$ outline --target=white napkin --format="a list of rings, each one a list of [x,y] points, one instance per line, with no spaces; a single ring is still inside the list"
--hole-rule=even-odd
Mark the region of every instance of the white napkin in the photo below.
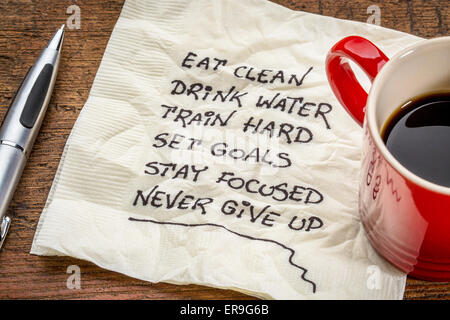
[[[402,299],[406,277],[376,253],[369,243],[359,219],[357,201],[362,131],[335,99],[327,83],[324,67],[326,53],[333,44],[345,36],[360,35],[374,42],[389,56],[420,38],[376,26],[290,10],[269,2],[256,0],[186,1],[127,0],[113,32],[88,98],[67,142],[58,171],[37,228],[31,252],[38,255],[65,255],[87,260],[105,268],[147,281],[205,285],[241,291],[257,297],[281,299]]]

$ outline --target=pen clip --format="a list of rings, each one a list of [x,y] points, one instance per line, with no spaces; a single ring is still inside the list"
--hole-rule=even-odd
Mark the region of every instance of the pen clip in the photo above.
[[[11,219],[7,216],[4,216],[0,225],[0,251],[2,247],[2,246],[7,234],[11,223]]]

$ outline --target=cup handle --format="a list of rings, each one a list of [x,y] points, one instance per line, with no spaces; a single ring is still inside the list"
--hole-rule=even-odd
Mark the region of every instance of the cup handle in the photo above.
[[[326,71],[329,83],[335,95],[339,101],[361,127],[363,123],[367,98],[367,94],[359,83],[346,59],[352,60],[364,71],[372,82],[385,63],[389,60],[384,53],[371,42],[364,38],[356,36],[350,36],[341,40],[334,45],[327,54],[326,63]]]

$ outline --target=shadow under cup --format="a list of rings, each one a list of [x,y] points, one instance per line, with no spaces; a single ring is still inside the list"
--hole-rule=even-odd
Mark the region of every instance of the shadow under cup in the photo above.
[[[415,277],[428,280],[450,281],[450,188],[433,183],[415,175],[394,158],[385,145],[381,136],[382,129],[395,111],[406,102],[417,97],[437,93],[450,93],[450,36],[431,40],[425,40],[399,53],[387,62],[375,78],[367,100],[364,128],[363,158],[359,200],[361,219],[372,245],[386,258],[397,267]]]

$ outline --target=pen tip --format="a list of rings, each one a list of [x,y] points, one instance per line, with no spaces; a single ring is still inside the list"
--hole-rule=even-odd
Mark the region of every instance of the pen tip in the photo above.
[[[58,51],[60,51],[61,46],[63,41],[64,36],[64,32],[65,24],[63,24],[54,35],[50,41],[47,46],[47,48],[52,48]]]

